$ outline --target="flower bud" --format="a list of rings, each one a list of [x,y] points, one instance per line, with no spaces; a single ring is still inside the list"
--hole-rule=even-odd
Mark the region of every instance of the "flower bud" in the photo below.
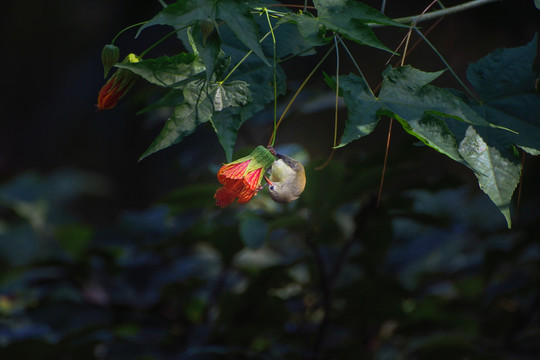
[[[200,22],[201,34],[202,32],[203,45],[206,46],[206,41],[208,37],[214,31],[215,27],[215,22],[213,21],[208,20],[204,20]]]
[[[119,68],[101,89],[98,95],[97,110],[105,110],[112,109],[123,96],[124,96],[134,83],[137,78],[137,75],[128,69]],[[139,62],[140,58],[136,55],[131,53],[121,62],[126,63],[132,63]]]
[[[119,49],[116,45],[108,44],[103,47],[101,54],[101,58],[104,69],[104,78],[106,78],[111,68],[118,62],[119,58]]]

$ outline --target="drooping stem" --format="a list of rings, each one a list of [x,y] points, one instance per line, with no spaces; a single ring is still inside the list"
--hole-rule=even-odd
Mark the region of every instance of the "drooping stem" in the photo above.
[[[391,136],[393,123],[393,118],[390,118],[389,127],[387,137],[387,141],[385,150],[385,154],[383,166],[380,183],[379,185],[379,189],[377,197],[376,207],[378,207],[379,206],[382,195],[383,184],[385,176],[385,172],[386,172],[389,149]]]
[[[224,83],[234,72],[253,52],[253,50],[249,50],[244,56],[231,70],[225,77],[221,82]],[[266,39],[266,37],[270,36],[272,34],[273,36],[273,28],[272,31],[267,32],[259,41],[259,43]]]
[[[337,37],[340,42],[350,58],[355,66],[355,67],[359,74],[364,80],[366,83],[367,84],[368,84],[367,80],[360,68],[354,57],[345,43],[341,38],[340,36]],[[374,98],[375,96],[373,92],[369,86],[368,87],[368,88]]]
[[[267,8],[264,8],[269,28],[272,36],[273,44],[273,64],[272,62],[273,70],[273,80],[274,100],[273,123],[274,128],[272,138],[272,142],[269,146],[274,146],[277,128],[277,84],[276,67],[277,59],[276,44],[276,40],[272,25]]]
[[[276,131],[278,127],[279,127],[283,120],[285,115],[288,111],[292,105],[296,98],[303,89],[307,83],[330,54],[335,47],[334,44],[325,54],[313,69],[303,82],[291,99],[280,117],[280,118],[276,125]],[[275,130],[272,135],[268,144],[269,146],[273,143],[275,135]]]
[[[140,26],[147,23],[149,21],[144,21],[139,23],[133,24],[123,29],[115,35],[115,36],[111,42],[111,44],[115,44],[114,43],[120,35],[126,31],[135,27]]]
[[[141,53],[140,58],[143,58],[145,54],[146,54],[164,41],[171,36],[182,30],[183,30],[189,26],[185,26],[178,29],[176,29],[170,32],[166,35],[164,36],[149,47]]]
[[[333,147],[337,147],[337,141],[338,121],[338,113],[339,91],[339,81],[340,77],[339,72],[340,59],[339,54],[339,47],[337,43],[337,35],[334,35],[334,41],[336,52],[336,80],[335,103],[334,126],[334,132]]]
[[[477,102],[478,101],[476,97],[472,92],[464,83],[454,71],[450,64],[446,61],[442,55],[430,41],[426,38],[424,34],[416,28],[413,29],[417,32],[417,33],[432,49],[454,77],[459,83],[466,91],[473,100],[474,98]]]

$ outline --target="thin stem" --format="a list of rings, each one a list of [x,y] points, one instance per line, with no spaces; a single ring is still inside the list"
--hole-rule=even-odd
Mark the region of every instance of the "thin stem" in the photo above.
[[[271,23],[267,8],[264,8],[265,13],[272,37],[273,41],[273,76],[274,104],[273,119],[274,129],[272,138],[272,142],[270,146],[274,146],[277,128],[277,88],[276,65],[277,60],[276,57],[276,41],[275,36],[273,30],[272,23]]]
[[[402,56],[401,61],[401,62],[400,66],[404,66],[406,55],[408,48],[408,47],[412,32],[412,28],[409,28],[408,35],[407,33],[406,40],[404,50],[404,56]]]
[[[408,44],[410,40],[412,30],[412,26],[416,26],[414,22],[409,29],[408,33],[407,34],[402,40],[398,46],[395,51],[396,52],[400,49],[404,42],[406,42],[404,54],[401,61],[401,66],[403,66],[405,57],[406,57]],[[427,6],[419,16],[420,17],[424,15],[437,1],[438,0],[433,0],[432,3]],[[394,56],[394,54],[392,54],[384,66],[388,65]]]
[[[296,4],[277,4],[279,3],[273,4],[268,4],[267,7],[279,7],[296,8],[302,8],[305,13],[306,9],[316,10],[317,9],[313,6],[308,6],[307,4],[307,0],[305,0],[305,1],[304,5]]]
[[[393,118],[390,118],[390,120],[387,138],[384,161],[383,166],[380,184],[377,198],[376,207],[379,207],[380,202],[382,194],[383,183],[384,181],[387,164],[389,150],[391,135],[393,123]]]
[[[456,13],[467,10],[487,4],[495,2],[501,0],[474,0],[465,3],[435,11],[425,14],[411,16],[394,19],[393,20],[397,22],[404,23],[416,23],[429,20],[440,17]],[[378,24],[368,24],[369,26],[374,27],[380,27],[386,25]]]
[[[140,26],[147,23],[149,21],[144,21],[139,23],[133,24],[123,29],[119,32],[115,36],[111,42],[111,44],[115,44],[114,43],[120,35],[126,31],[135,27]]]
[[[145,54],[146,54],[153,49],[158,45],[164,41],[171,36],[184,29],[188,27],[189,26],[185,26],[178,29],[176,29],[172,31],[157,41],[144,51],[141,53],[140,58],[143,58]]]
[[[380,12],[384,14],[386,5],[386,0],[383,0],[381,5],[381,9]]]
[[[339,51],[339,47],[337,41],[337,35],[334,35],[334,41],[336,52],[336,82],[335,101],[335,105],[334,128],[334,134],[333,147],[337,147],[337,141],[338,121],[338,113],[339,91],[339,78],[340,80],[339,71],[340,62]]]
[[[355,66],[359,74],[364,80],[366,83],[367,85],[367,80],[360,68],[354,57],[342,39],[338,36],[337,38],[340,42],[344,48],[350,58]],[[374,93],[373,92],[369,86],[368,87],[372,95],[375,97]]]
[[[287,106],[280,117],[279,121],[277,122],[276,129],[279,127],[283,120],[285,115],[288,111],[292,105],[296,98],[308,82],[325,60],[329,56],[331,52],[335,47],[334,44],[325,54],[313,69],[303,82],[289,102]],[[274,131],[268,144],[270,147],[274,140],[275,133]]]
[[[253,50],[249,50],[246,54],[231,70],[221,82],[224,83],[234,72],[253,52]],[[273,34],[273,32],[269,31],[259,40],[259,43],[266,39],[269,35]]]
[[[474,94],[472,92],[463,82],[459,77],[454,71],[447,61],[446,61],[442,55],[428,39],[416,28],[413,28],[432,49],[437,55],[451,73],[454,77],[459,83],[466,91],[472,99],[478,100]]]

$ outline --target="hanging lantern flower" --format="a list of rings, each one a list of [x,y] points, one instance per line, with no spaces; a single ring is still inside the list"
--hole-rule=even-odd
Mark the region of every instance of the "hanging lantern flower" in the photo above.
[[[101,89],[98,95],[97,110],[106,110],[111,109],[116,105],[120,98],[124,96],[134,83],[138,76],[131,71],[120,67]],[[131,53],[123,60],[123,63],[134,63],[140,61],[140,60],[135,54]]]
[[[217,190],[214,196],[217,206],[221,207],[225,207],[229,205],[237,198],[239,203],[245,203],[255,196],[260,188],[261,181],[267,169],[271,166],[275,159],[274,155],[267,149],[262,146],[258,146],[250,155],[224,165],[219,170],[217,176],[218,180],[223,186]]]

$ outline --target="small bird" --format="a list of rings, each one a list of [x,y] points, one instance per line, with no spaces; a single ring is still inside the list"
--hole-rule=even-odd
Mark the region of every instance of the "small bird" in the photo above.
[[[269,179],[265,177],[267,182],[268,182],[270,195],[273,200],[279,203],[287,203],[296,200],[304,190],[306,182],[305,170],[302,164],[296,160],[286,155],[279,154],[275,154],[277,160],[273,162],[271,169],[271,174]]]

